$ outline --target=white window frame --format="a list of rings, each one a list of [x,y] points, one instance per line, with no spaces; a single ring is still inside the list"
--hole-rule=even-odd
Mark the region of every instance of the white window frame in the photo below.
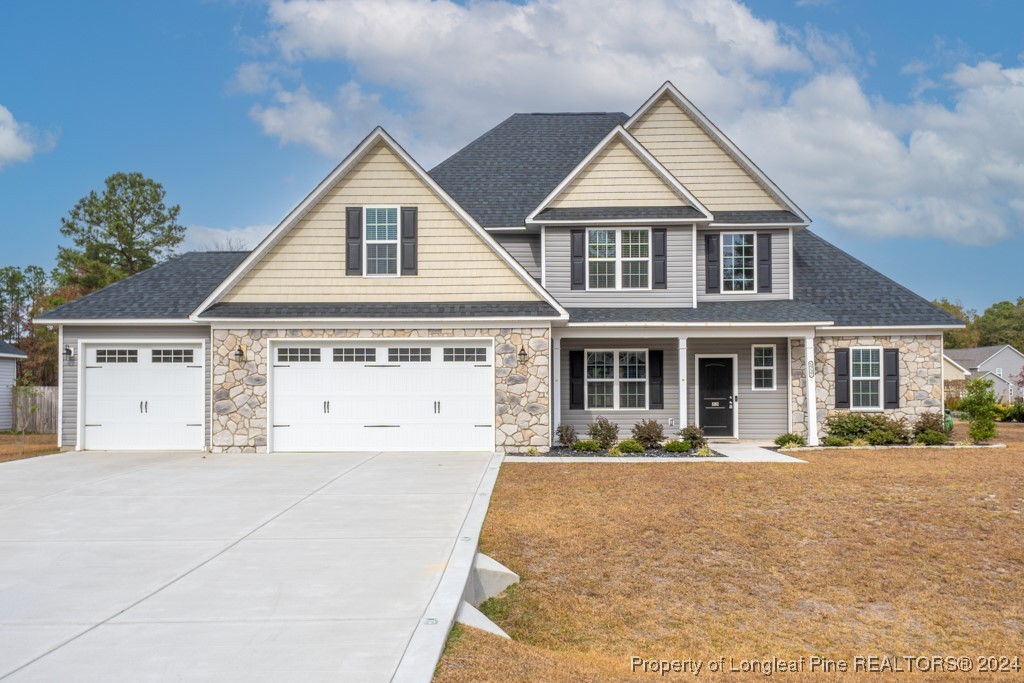
[[[585,279],[587,291],[652,291],[653,261],[653,253],[652,232],[650,227],[635,227],[599,227],[587,228],[585,235]],[[615,234],[615,256],[610,258],[595,258],[594,262],[610,262],[614,264],[615,274],[615,287],[611,288],[603,287],[590,287],[590,272],[589,267],[591,260],[589,253],[589,242],[590,234],[595,231],[607,231]],[[622,239],[621,234],[626,231],[639,231],[647,233],[648,249],[648,257],[622,257]],[[647,262],[647,287],[622,287],[622,266],[623,262]]]
[[[850,348],[849,358],[850,406],[850,411],[867,412],[876,412],[884,410],[884,354],[883,347],[879,346],[856,346]],[[862,351],[867,350],[877,350],[879,362],[878,360],[879,373],[877,377],[855,377],[853,372],[854,360],[854,350]],[[858,380],[865,381],[877,381],[878,385],[878,404],[875,406],[866,406],[854,407],[854,382]]]
[[[383,205],[379,206],[364,206],[362,220],[362,269],[363,277],[374,278],[393,278],[400,277],[402,268],[401,257],[401,210],[400,206]],[[396,238],[392,240],[367,240],[367,213],[369,209],[376,210],[396,210]],[[396,248],[396,273],[368,274],[368,244],[394,244]]]
[[[633,348],[589,348],[584,350],[584,410],[627,412],[646,411],[650,410],[650,376],[649,349]],[[588,357],[589,353],[612,353],[614,357],[613,370],[613,379],[591,379],[587,377]],[[643,353],[645,368],[645,378],[641,380],[620,377],[619,359],[618,354],[624,352]],[[644,396],[644,408],[620,408],[620,395],[619,386],[620,382],[638,382],[642,380],[645,385]],[[589,404],[589,396],[588,385],[592,382],[610,382],[613,386],[613,408],[591,408]]]
[[[777,348],[775,344],[752,344],[751,349],[751,390],[760,392],[765,391],[775,391],[778,389],[777,380],[777,367],[778,363],[777,354]],[[756,354],[756,348],[770,348],[772,351],[772,362],[771,366],[755,366]],[[771,372],[772,383],[771,387],[756,387],[756,369],[765,370],[770,368]]]
[[[1003,378],[1003,368],[999,367],[995,369],[995,375],[998,377]]]
[[[719,292],[728,295],[744,295],[757,294],[758,290],[758,272],[757,233],[748,231],[727,231],[719,233]],[[751,290],[726,290],[725,285],[725,264],[724,257],[725,237],[728,235],[748,235],[752,237],[753,255],[753,283]]]

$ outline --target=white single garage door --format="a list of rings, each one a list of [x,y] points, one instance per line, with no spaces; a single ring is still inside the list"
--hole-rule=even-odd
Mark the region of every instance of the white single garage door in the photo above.
[[[397,339],[390,342],[364,341],[307,342],[303,340],[274,342],[271,387],[272,448],[276,451],[494,451],[494,377],[492,340],[448,341]]]
[[[201,344],[175,343],[118,343],[114,344],[91,344],[84,347],[84,373],[82,391],[82,448],[92,450],[204,450],[204,370]]]

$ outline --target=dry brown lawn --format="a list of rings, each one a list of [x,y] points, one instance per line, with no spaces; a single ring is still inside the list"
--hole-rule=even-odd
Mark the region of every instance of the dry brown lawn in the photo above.
[[[15,460],[53,453],[58,451],[56,434],[26,434],[24,440],[24,451],[22,444],[22,435],[6,432],[0,432],[0,463]]]
[[[513,638],[511,642],[471,629],[459,629],[452,637],[435,680],[444,683],[476,681],[613,681],[658,679],[662,676],[630,672],[630,657],[704,660],[824,657],[852,661],[858,655],[1020,656],[1024,668],[1024,425],[1000,425],[1006,449],[848,451],[802,453],[808,464],[510,464],[503,466],[481,541],[482,550],[521,574],[521,585],[483,607]],[[703,669],[699,679],[765,679],[764,674],[713,676]],[[999,680],[1024,680],[1024,669],[995,677]],[[806,674],[772,678],[818,680],[834,677]],[[868,680],[888,680],[899,675],[870,675]],[[674,680],[694,675],[677,673],[663,678]],[[864,673],[842,677],[858,681]]]

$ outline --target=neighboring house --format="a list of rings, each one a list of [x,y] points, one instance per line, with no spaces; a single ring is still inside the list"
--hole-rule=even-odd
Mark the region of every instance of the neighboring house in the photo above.
[[[949,350],[945,350],[943,357],[943,369],[944,379],[946,382],[955,381],[962,381],[967,379],[971,374],[968,370],[949,357]]]
[[[13,406],[13,388],[16,382],[17,372],[17,361],[26,359],[27,355],[11,344],[0,340],[0,430],[12,429],[14,425]]]
[[[1024,368],[1024,355],[1011,345],[996,345],[991,346],[963,349],[949,349],[944,352],[945,358],[963,368],[970,378],[983,378],[992,380],[993,388],[1000,402],[1008,404],[1021,398],[1020,389],[1014,382],[1014,378],[1019,377]],[[951,379],[947,374],[946,379]]]
[[[817,441],[826,415],[857,409],[910,418],[942,408],[942,332],[963,323],[807,230],[810,218],[668,82],[633,114],[516,114],[487,132],[428,173],[378,127],[250,253],[189,253],[39,316],[36,322],[57,326],[67,356],[61,365],[63,446],[81,449],[211,449],[215,451],[452,450],[545,451],[560,422],[583,429],[600,414],[620,424],[624,436],[638,419],[657,418],[673,433],[682,425],[699,424],[713,437],[766,439],[791,430]]]

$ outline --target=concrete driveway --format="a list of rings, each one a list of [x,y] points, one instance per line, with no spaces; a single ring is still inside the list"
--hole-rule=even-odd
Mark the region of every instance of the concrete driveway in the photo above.
[[[389,681],[437,586],[492,456],[488,454],[319,454],[219,455],[152,453],[71,453],[0,464],[0,677],[5,681]]]

